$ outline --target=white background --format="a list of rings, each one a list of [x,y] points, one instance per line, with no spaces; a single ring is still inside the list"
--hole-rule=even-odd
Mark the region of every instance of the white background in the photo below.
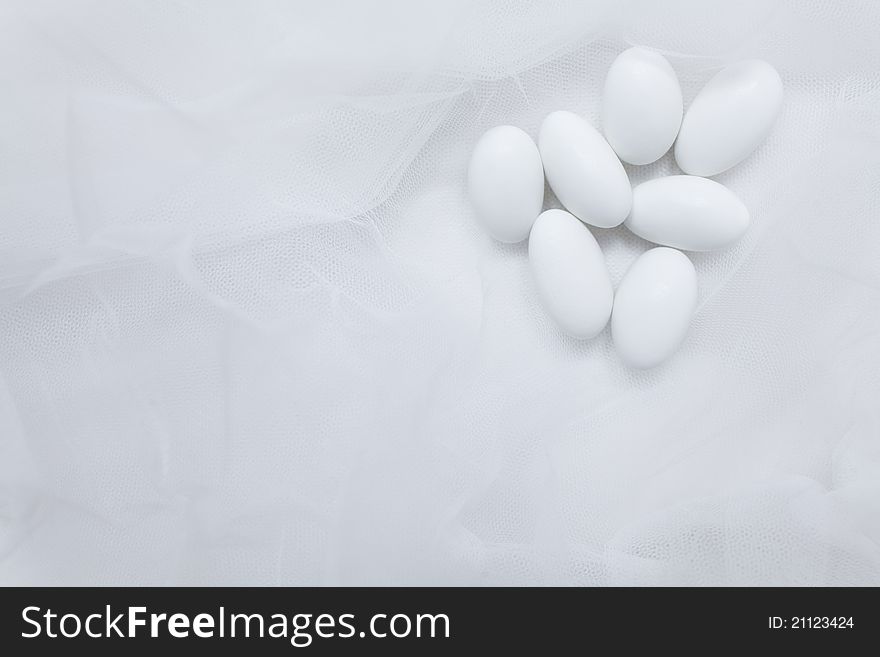
[[[880,2],[560,2],[182,2],[5,0],[0,7],[0,584],[639,584],[880,584]],[[730,251],[696,256],[701,302],[691,333],[675,359],[645,374],[626,369],[615,356],[608,331],[589,343],[564,338],[541,309],[527,268],[526,245],[498,245],[479,229],[466,202],[465,170],[473,142],[490,126],[512,122],[535,136],[543,116],[555,109],[575,110],[599,126],[599,94],[607,67],[620,51],[634,44],[660,49],[679,72],[687,103],[721,65],[757,56],[778,67],[786,88],[785,106],[770,139],[746,162],[717,178],[744,199],[754,218],[749,234]],[[596,231],[615,283],[647,244],[621,229]],[[632,182],[678,171],[668,156],[653,166],[628,168]]]

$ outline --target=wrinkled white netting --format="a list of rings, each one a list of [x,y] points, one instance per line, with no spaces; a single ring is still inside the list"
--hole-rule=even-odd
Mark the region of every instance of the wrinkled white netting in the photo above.
[[[0,578],[3,584],[880,584],[880,2],[615,2],[286,2],[5,0],[0,7]],[[723,63],[760,56],[778,67],[787,89],[784,110],[770,138],[752,157],[718,179],[740,195],[753,212],[753,227],[735,249],[694,257],[701,289],[700,309],[684,347],[666,366],[644,373],[627,370],[614,354],[608,330],[589,343],[565,338],[539,307],[527,267],[526,245],[495,244],[476,224],[466,201],[465,171],[471,145],[488,126],[511,122],[534,134],[549,110],[572,109],[598,124],[599,90],[615,54],[634,43],[662,50],[679,74],[687,102]],[[595,231],[615,282],[647,244],[622,229]],[[628,169],[633,182],[677,170],[669,155],[653,166]]]

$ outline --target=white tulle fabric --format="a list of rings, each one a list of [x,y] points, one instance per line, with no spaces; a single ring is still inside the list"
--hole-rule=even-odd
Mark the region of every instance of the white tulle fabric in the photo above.
[[[7,0],[0,7],[0,578],[2,584],[880,585],[880,3],[815,1],[450,2]],[[718,178],[752,209],[753,226],[736,248],[695,256],[701,300],[691,333],[677,357],[651,372],[631,372],[616,358],[608,330],[587,343],[565,338],[538,305],[524,244],[501,246],[479,229],[466,200],[465,175],[470,149],[487,127],[511,122],[535,136],[542,117],[556,108],[577,111],[598,126],[603,76],[616,55],[631,44],[660,49],[679,73],[687,103],[719,67],[742,58],[764,58],[779,69],[788,95],[773,134],[751,158]],[[596,231],[615,284],[647,244],[620,228]],[[627,168],[633,183],[678,171],[669,154],[653,166]]]

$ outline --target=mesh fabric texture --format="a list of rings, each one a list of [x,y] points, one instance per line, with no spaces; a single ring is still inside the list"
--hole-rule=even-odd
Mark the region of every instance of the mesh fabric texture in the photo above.
[[[2,584],[174,584],[879,585],[880,576],[880,2],[813,2],[545,2],[182,2],[6,0],[0,8],[0,565]],[[598,126],[603,76],[616,55],[631,44],[659,49],[676,68],[688,103],[715,71],[737,59],[762,57],[778,68],[787,90],[783,111],[768,141],[744,163],[719,176],[750,208],[754,223],[742,241],[727,251],[695,255],[701,302],[688,339],[669,363],[648,372],[629,371],[616,357],[608,330],[587,343],[564,337],[539,306],[523,245],[497,244],[478,227],[466,199],[465,172],[471,148],[483,130],[509,122],[535,135],[544,115],[559,108],[576,111]],[[615,284],[647,243],[620,228],[595,231]],[[669,154],[654,165],[627,168],[633,183],[678,171]]]

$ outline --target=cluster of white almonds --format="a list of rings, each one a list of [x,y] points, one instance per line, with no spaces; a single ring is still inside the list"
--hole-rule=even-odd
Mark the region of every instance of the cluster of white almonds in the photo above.
[[[706,84],[684,114],[681,88],[675,72],[663,55],[638,47],[623,51],[612,64],[605,82],[602,111],[603,135],[577,114],[559,110],[548,115],[541,125],[537,147],[529,135],[514,126],[500,126],[487,131],[475,146],[468,172],[470,198],[480,221],[497,240],[514,243],[529,237],[529,259],[542,305],[566,333],[585,340],[602,332],[610,317],[613,342],[624,363],[637,368],[654,367],[672,355],[684,340],[697,304],[696,271],[684,251],[708,251],[728,246],[743,236],[750,222],[749,211],[737,196],[711,177],[743,161],[767,136],[782,105],[782,84],[776,69],[761,60],[742,61],[725,67]],[[614,292],[601,249],[587,226],[610,228],[623,224],[636,235],[662,246],[647,251],[634,262]],[[674,145],[675,161],[685,174],[656,178],[632,188],[621,160],[634,165],[650,164],[664,155]],[[542,212],[545,178],[566,211],[555,209]]]

